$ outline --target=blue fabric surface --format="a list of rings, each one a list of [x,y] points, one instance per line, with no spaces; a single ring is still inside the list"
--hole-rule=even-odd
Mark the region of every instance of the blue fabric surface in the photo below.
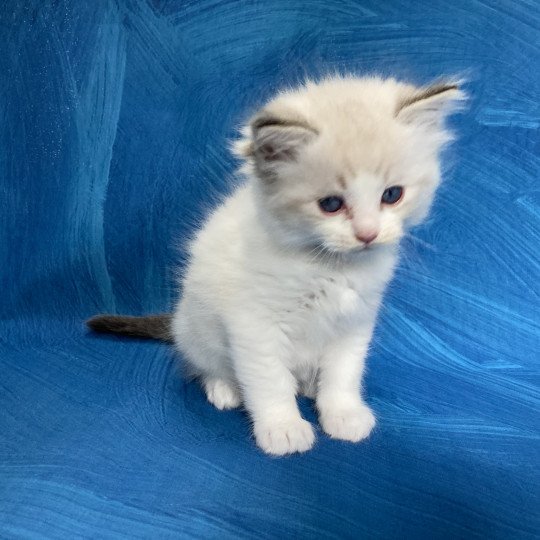
[[[539,246],[540,4],[534,0],[332,1],[116,0],[10,0],[0,6],[0,269],[2,288],[0,343],[0,538],[532,538],[539,534]],[[446,72],[468,76],[469,110],[453,122],[461,137],[448,154],[449,169],[429,223],[404,245],[405,257],[390,288],[371,351],[366,382],[367,397],[380,421],[369,441],[356,445],[331,441],[321,433],[312,453],[273,460],[256,450],[243,412],[219,412],[207,403],[199,387],[180,378],[172,351],[160,343],[88,335],[81,321],[96,312],[145,313],[170,309],[175,296],[174,267],[185,260],[182,244],[219,197],[230,189],[235,165],[224,143],[241,120],[276,89],[301,77],[338,69],[389,74],[424,82]],[[308,400],[300,402],[306,418],[317,421]]]

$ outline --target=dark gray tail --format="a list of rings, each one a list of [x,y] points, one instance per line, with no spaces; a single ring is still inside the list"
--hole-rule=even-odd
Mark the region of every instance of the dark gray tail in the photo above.
[[[139,317],[127,316],[105,315],[97,315],[86,321],[87,326],[94,331],[104,333],[121,334],[135,337],[156,339],[169,342],[173,341],[171,328],[172,318],[171,314],[161,314],[157,315]]]

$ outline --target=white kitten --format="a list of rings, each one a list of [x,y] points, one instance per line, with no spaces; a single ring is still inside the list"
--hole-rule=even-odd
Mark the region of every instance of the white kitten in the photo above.
[[[244,405],[253,421],[256,442],[266,453],[278,455],[309,450],[316,439],[311,424],[302,418],[295,398],[299,392],[315,398],[321,426],[331,437],[356,442],[368,436],[376,422],[372,412],[361,398],[361,381],[365,359],[383,292],[396,264],[397,244],[407,228],[425,218],[440,180],[439,152],[451,137],[444,127],[444,119],[464,97],[455,84],[445,82],[420,89],[389,78],[332,78],[280,94],[251,119],[234,151],[244,160],[245,183],[212,214],[191,244],[191,256],[182,284],[183,294],[171,320],[167,316],[150,318],[97,317],[88,322],[93,329],[173,339],[195,376],[200,377],[209,401],[221,410]]]

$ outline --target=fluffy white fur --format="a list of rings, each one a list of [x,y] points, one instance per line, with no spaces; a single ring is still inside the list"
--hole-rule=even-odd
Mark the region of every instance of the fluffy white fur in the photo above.
[[[397,246],[407,228],[425,218],[440,180],[439,153],[450,137],[444,126],[444,118],[464,96],[453,84],[419,88],[390,79],[341,77],[313,83],[280,94],[253,117],[234,149],[244,161],[245,184],[216,209],[191,244],[191,258],[182,282],[182,295],[173,318],[174,341],[201,382],[211,403],[221,410],[244,405],[253,422],[256,442],[263,451],[275,455],[306,451],[315,443],[313,426],[301,417],[295,397],[300,392],[315,399],[322,429],[333,438],[356,442],[368,436],[375,424],[375,417],[361,397],[361,380],[368,348],[384,289],[396,266]],[[343,196],[347,209],[330,215],[321,211],[317,201],[328,196]],[[404,198],[394,206],[381,204],[382,191],[394,185],[404,186]],[[358,238],[377,234],[369,246]]]

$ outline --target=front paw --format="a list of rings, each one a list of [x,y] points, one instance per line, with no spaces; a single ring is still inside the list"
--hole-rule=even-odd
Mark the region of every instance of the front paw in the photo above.
[[[376,423],[375,417],[370,409],[364,405],[332,410],[322,411],[320,417],[320,422],[323,429],[330,437],[353,442],[357,442],[368,437]]]
[[[280,456],[297,452],[304,452],[312,448],[315,440],[314,430],[309,422],[301,418],[296,418],[283,421],[270,422],[255,422],[254,431],[257,444],[262,450],[268,454]]]

